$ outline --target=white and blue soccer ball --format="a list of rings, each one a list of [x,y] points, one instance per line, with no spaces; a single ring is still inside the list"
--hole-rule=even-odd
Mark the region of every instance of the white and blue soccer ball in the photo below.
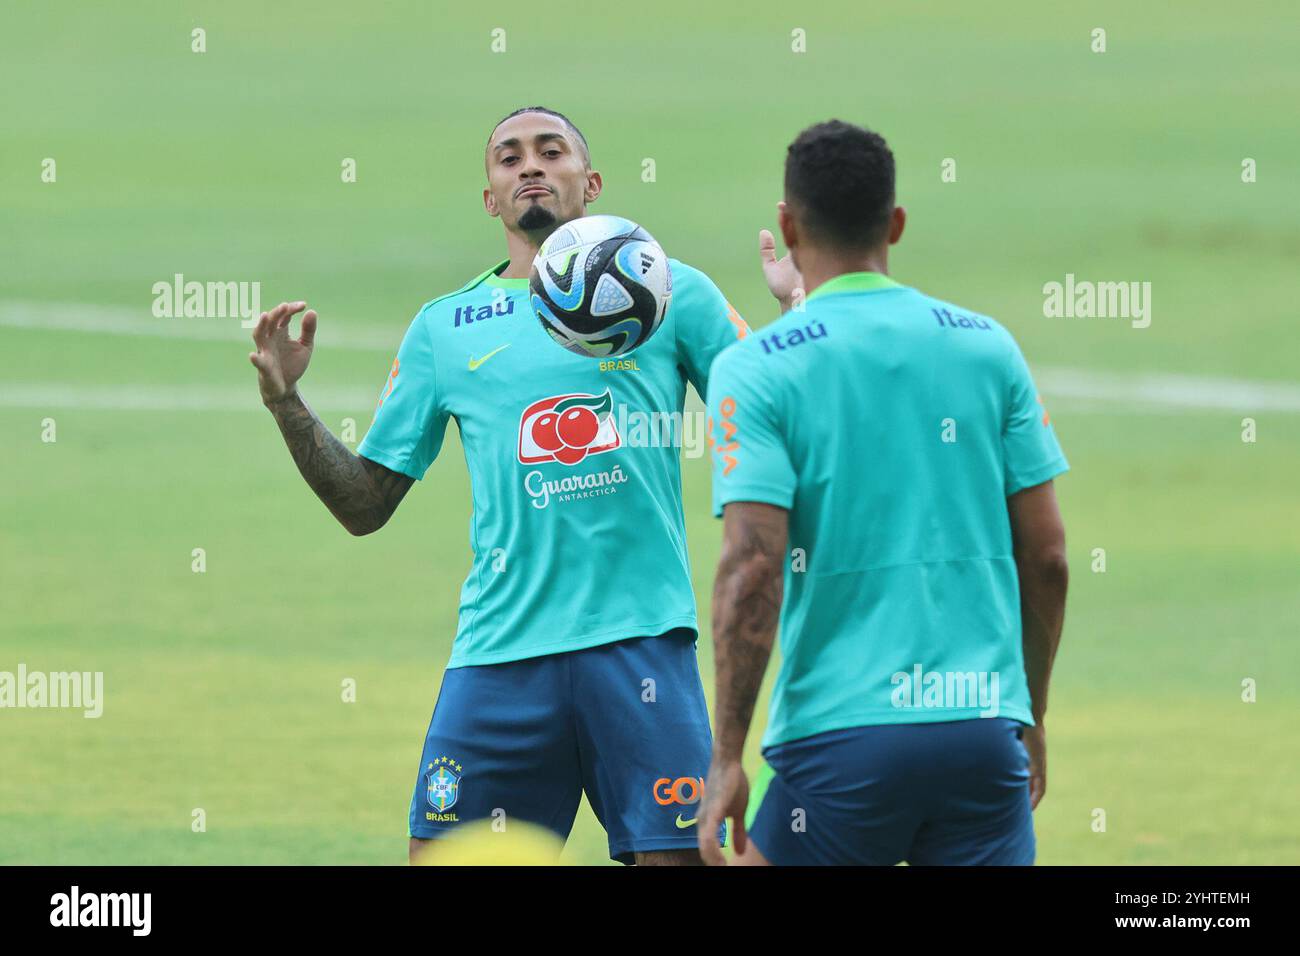
[[[671,298],[671,274],[664,250],[644,228],[629,220],[618,216],[602,215],[579,218],[563,225],[548,237],[536,254],[530,276],[530,297],[533,310],[550,336],[566,349],[587,357],[605,358],[629,353],[647,341],[661,325]]]

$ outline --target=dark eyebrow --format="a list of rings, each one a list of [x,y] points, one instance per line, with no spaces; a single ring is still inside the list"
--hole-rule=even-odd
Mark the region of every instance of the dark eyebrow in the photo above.
[[[535,142],[544,143],[554,141],[558,141],[567,143],[564,134],[556,132],[549,132],[545,133],[541,133],[534,137]],[[496,143],[492,148],[494,153],[505,148],[516,148],[521,145],[521,141],[516,136]]]

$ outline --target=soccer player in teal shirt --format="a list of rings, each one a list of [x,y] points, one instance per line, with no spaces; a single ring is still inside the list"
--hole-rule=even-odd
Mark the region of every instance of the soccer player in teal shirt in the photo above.
[[[438,861],[428,842],[473,819],[524,820],[568,837],[583,791],[608,833],[612,859],[659,864],[700,862],[694,828],[711,746],[708,717],[695,655],[696,613],[685,542],[679,463],[683,405],[688,381],[703,396],[710,362],[749,329],[705,274],[670,258],[673,295],[661,329],[631,354],[603,361],[576,355],[553,343],[529,307],[528,276],[537,247],[557,228],[583,215],[602,190],[584,137],[565,116],[532,106],[509,115],[493,129],[486,148],[485,211],[504,225],[508,258],[420,309],[399,348],[370,428],[354,455],[315,417],[296,389],[312,350],[317,316],[304,313],[300,340],[289,339],[287,324],[307,303],[286,303],[264,316],[254,334],[260,388],[305,479],[342,524],[355,535],[378,530],[437,456],[450,419],[456,422],[471,478],[473,563],[461,589],[458,628],[419,764],[409,815],[411,861]]]
[[[724,542],[714,590],[713,621],[717,678],[714,751],[698,838],[708,862],[724,862],[713,826],[731,817],[738,863],[793,864],[1030,864],[1036,854],[1031,812],[1046,788],[1044,718],[1050,670],[1061,632],[1067,579],[1064,534],[1051,479],[1068,468],[1022,355],[1010,333],[994,320],[902,286],[887,275],[887,249],[901,237],[906,213],[895,205],[893,156],[882,138],[859,127],[835,121],[806,129],[788,149],[779,225],[791,256],[776,262],[771,234],[759,237],[769,284],[786,309],[780,320],[725,350],[712,367],[707,392],[715,509],[724,519]],[[740,758],[780,614],[781,660],[762,744],[770,774],[747,836],[743,825],[750,793]],[[789,300],[798,285],[809,292],[801,305]]]

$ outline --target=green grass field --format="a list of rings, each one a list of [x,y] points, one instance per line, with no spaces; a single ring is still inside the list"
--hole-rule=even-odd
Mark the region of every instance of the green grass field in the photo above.
[[[0,863],[404,863],[406,812],[419,749],[451,641],[461,578],[468,564],[469,481],[453,429],[436,464],[382,533],[355,540],[338,527],[301,481],[258,397],[246,333],[235,319],[152,319],[152,285],[179,272],[199,281],[261,281],[265,305],[305,297],[322,314],[318,350],[302,390],[333,428],[352,417],[362,435],[402,330],[419,306],[503,257],[501,228],[481,212],[482,143],[499,115],[538,101],[566,112],[584,128],[607,189],[594,208],[641,220],[672,254],[706,270],[755,326],[775,317],[756,265],[755,232],[772,224],[785,144],[806,124],[833,116],[868,124],[891,139],[911,223],[891,265],[900,280],[997,317],[1015,333],[1036,372],[1073,471],[1059,482],[1074,576],[1049,718],[1049,791],[1036,816],[1042,864],[1300,863],[1300,492],[1300,334],[1296,331],[1300,130],[1290,118],[1300,94],[1300,14],[1288,3],[1099,3],[1082,10],[1030,3],[819,4],[815,13],[784,4],[721,8],[675,2],[638,8],[574,6],[287,3],[41,4],[8,3],[0,36],[4,116],[0,216],[0,670],[104,671],[106,704],[98,721],[69,710],[0,710]],[[1044,318],[1042,286],[1065,278],[1152,282],[1152,321]],[[695,583],[704,623],[721,528],[709,515],[707,462],[682,463]],[[604,834],[585,805],[564,857],[576,863],[607,863]],[[357,183],[340,182],[343,159],[357,160]],[[206,29],[206,53],[190,52],[193,28]],[[1106,29],[1107,52],[1091,52],[1093,28]],[[191,572],[192,549],[206,550],[207,572]],[[791,52],[793,29],[806,30],[807,53]],[[700,654],[711,693],[711,655],[706,632]],[[1257,442],[1241,441],[1244,417],[1256,419]],[[191,832],[193,809],[206,811],[207,832]],[[1106,573],[1092,572],[1093,549],[1106,549]],[[340,701],[346,678],[357,681],[357,702]],[[57,161],[57,182],[42,182],[44,159]],[[506,30],[506,52],[489,49],[496,27]],[[957,181],[940,181],[946,158],[956,159]],[[1244,679],[1257,682],[1257,701],[1241,701]],[[1257,182],[1241,181],[1246,158],[1257,162]]]

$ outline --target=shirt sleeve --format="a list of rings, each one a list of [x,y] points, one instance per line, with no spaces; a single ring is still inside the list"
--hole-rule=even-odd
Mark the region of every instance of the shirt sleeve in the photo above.
[[[438,454],[445,432],[448,414],[441,406],[431,336],[422,310],[407,330],[382,391],[372,422],[358,449],[361,456],[417,480],[421,479]]]
[[[764,391],[750,355],[738,346],[724,351],[713,364],[709,378],[706,427],[712,462],[713,514],[720,517],[726,504],[740,501],[765,503],[788,509],[793,505],[797,482],[780,410],[774,395]]]
[[[702,397],[707,393],[708,372],[714,360],[725,347],[750,334],[749,327],[712,281],[700,271],[673,260],[673,297],[670,307],[673,313],[679,363],[688,380]]]
[[[1068,470],[1069,466],[1058,442],[1047,410],[1042,401],[1022,353],[1013,339],[1008,361],[1010,379],[1008,412],[1002,435],[1005,488],[1006,495],[1043,483]]]

